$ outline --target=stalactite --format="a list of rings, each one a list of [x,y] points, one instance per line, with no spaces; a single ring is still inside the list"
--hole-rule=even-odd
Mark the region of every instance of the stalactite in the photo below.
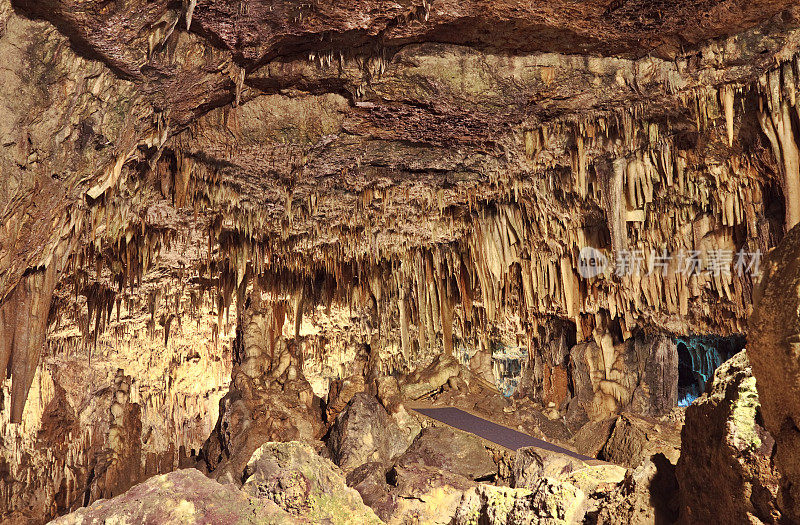
[[[734,132],[734,92],[732,87],[728,85],[724,85],[720,90],[720,99],[724,109],[728,142],[729,147],[733,146]]]
[[[766,93],[767,107],[759,113],[759,119],[762,129],[769,139],[776,158],[782,165],[786,216],[786,226],[787,230],[800,222],[800,150],[793,134],[790,101],[782,97],[780,68],[772,71],[760,81]]]
[[[191,27],[192,19],[194,10],[196,6],[196,0],[184,0],[184,8],[185,16],[186,30],[189,31]]]
[[[0,333],[0,340],[11,341],[10,345],[6,344],[6,352],[10,346],[10,364],[13,385],[11,395],[12,400],[11,415],[11,422],[21,422],[27,395],[33,380],[45,340],[49,312],[58,272],[58,260],[53,260],[47,268],[35,270],[27,275],[17,286],[13,300],[2,307],[6,309],[5,320],[9,319],[11,313],[16,314],[13,327],[8,323],[3,323],[3,331],[14,329],[13,337],[5,333]]]

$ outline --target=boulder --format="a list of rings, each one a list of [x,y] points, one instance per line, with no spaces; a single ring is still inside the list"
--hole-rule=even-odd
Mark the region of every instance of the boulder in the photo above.
[[[448,381],[452,377],[458,376],[461,371],[461,365],[454,357],[445,355],[437,355],[431,364],[423,369],[414,372],[403,378],[400,384],[400,391],[403,397],[408,399],[415,400],[431,395],[439,391]]]
[[[616,417],[613,417],[600,420],[588,422],[584,425],[575,433],[571,439],[571,443],[578,452],[589,457],[598,457],[611,435],[616,421]]]
[[[424,428],[406,451],[396,460],[396,465],[400,467],[407,467],[411,465],[420,465],[432,467],[460,475],[468,479],[483,479],[492,477],[497,473],[498,467],[480,439],[474,435],[458,431],[446,426]]]
[[[394,513],[387,521],[391,523],[404,524],[409,523],[450,524],[466,491],[475,487],[476,483],[460,475],[434,467],[416,464],[410,464],[403,466],[395,466],[387,474],[387,480],[392,487],[391,493],[397,504]]]
[[[523,488],[508,488],[481,484],[466,493],[458,507],[453,521],[454,525],[477,525],[570,524],[581,523],[585,514],[585,493],[573,485],[548,478],[542,478],[533,491]]]
[[[534,447],[528,447],[517,450],[515,454],[513,473],[514,487],[531,489],[537,486],[542,477],[560,478],[586,466],[585,462],[569,455]]]
[[[592,495],[593,505],[597,508],[591,512],[597,525],[616,525],[622,523],[637,525],[645,525],[675,523],[678,517],[678,486],[675,477],[675,468],[662,453],[646,458],[638,468],[626,472],[623,479],[614,487],[598,485]]]
[[[610,436],[604,445],[599,455],[601,459],[631,468],[636,468],[646,459],[656,454],[663,454],[674,464],[678,458],[681,446],[680,433],[674,422],[643,417],[628,413],[623,413],[615,422]]]
[[[625,477],[627,470],[621,466],[594,461],[590,464],[566,454],[531,447],[520,449],[516,452],[513,471],[513,487],[518,488],[523,488],[533,491],[539,490],[544,479],[568,484],[580,490],[587,497],[584,507],[585,511],[594,511],[599,507],[606,494],[616,489],[619,484]]]
[[[800,227],[795,226],[785,236],[778,246],[769,254],[764,263],[760,283],[753,292],[753,312],[748,322],[749,331],[747,337],[748,357],[752,364],[752,371],[757,381],[764,426],[775,439],[775,462],[781,473],[781,485],[780,504],[786,517],[795,523],[800,522],[800,408],[800,318],[800,241]]]
[[[687,408],[682,437],[682,450],[677,466],[677,475],[681,496],[681,517],[683,522],[694,523],[712,520],[723,523],[776,523],[781,515],[778,507],[779,475],[773,463],[774,440],[763,426],[758,393],[746,351],[742,351],[718,368],[711,384],[703,395],[698,398]]]
[[[589,465],[560,476],[558,480],[570,483],[580,489],[588,496],[592,496],[596,494],[604,494],[615,488],[618,484],[624,480],[628,470],[618,465],[605,463]]]
[[[365,504],[371,507],[380,518],[388,523],[406,523],[411,522],[434,523],[450,523],[465,491],[474,487],[476,483],[462,476],[433,467],[416,464],[387,468],[386,464],[371,463],[365,464],[351,472],[347,477],[348,485],[354,488],[360,493]]]
[[[397,495],[393,492],[394,487],[387,482],[387,477],[390,467],[382,463],[365,463],[348,473],[346,480],[348,486],[359,492],[364,503],[371,508],[381,520],[388,522],[396,512],[397,506]]]
[[[343,470],[348,471],[368,462],[386,462],[405,451],[413,436],[404,433],[375,397],[362,392],[355,394],[346,407],[337,417],[331,429],[327,443],[333,461]]]
[[[358,492],[347,486],[342,471],[329,460],[321,457],[308,444],[297,442],[280,443],[272,442],[263,445],[254,453],[247,465],[242,491],[251,496],[274,503],[292,515],[307,519],[312,523],[346,523],[379,524],[380,520],[371,509],[364,504]]]
[[[261,501],[249,496],[230,484],[223,485],[207,477],[196,469],[186,469],[153,477],[122,494],[111,499],[97,501],[91,505],[56,519],[52,523],[60,525],[86,525],[98,523],[118,524],[135,523],[154,523],[170,525],[221,523],[240,524],[249,523],[276,524],[306,523],[291,515],[274,503]]]

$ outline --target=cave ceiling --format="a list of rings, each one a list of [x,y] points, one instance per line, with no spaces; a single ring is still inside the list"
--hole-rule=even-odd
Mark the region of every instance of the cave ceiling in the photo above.
[[[0,356],[21,376],[20,396],[32,379],[48,321],[69,310],[84,339],[94,339],[124,302],[159,282],[207,293],[220,311],[246,296],[248,284],[314,297],[312,302],[350,301],[354,286],[376,304],[373,314],[401,333],[403,348],[409,347],[407,323],[432,322],[451,350],[453,315],[466,327],[475,303],[490,324],[510,310],[519,316],[518,332],[536,333],[537,319],[557,317],[575,322],[579,340],[612,320],[624,339],[637,326],[677,333],[740,333],[749,310],[752,281],[749,275],[578,277],[578,251],[588,245],[612,256],[627,249],[767,251],[800,216],[797,202],[782,197],[797,194],[797,149],[791,122],[796,106],[800,10],[791,0],[747,1],[363,1],[120,2],[18,1],[0,3],[1,114],[0,251]],[[154,291],[139,303],[155,318]]]

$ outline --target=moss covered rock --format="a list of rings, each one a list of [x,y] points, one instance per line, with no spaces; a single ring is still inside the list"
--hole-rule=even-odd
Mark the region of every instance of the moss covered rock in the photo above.
[[[458,525],[470,525],[543,524],[551,525],[581,523],[585,515],[586,499],[584,492],[572,484],[545,477],[540,479],[535,489],[498,487],[482,484],[465,494],[457,511],[454,522]]]
[[[244,494],[233,485],[223,485],[207,477],[195,469],[184,469],[164,475],[155,476],[112,499],[98,501],[89,506],[57,519],[53,523],[61,525],[107,523],[125,524],[156,523],[163,525],[208,524],[281,524],[304,523],[279,507],[275,503],[262,501]]]
[[[780,517],[777,502],[779,478],[773,462],[774,439],[763,427],[759,398],[746,351],[742,351],[718,368],[706,392],[688,407],[682,437],[682,449],[676,472],[680,489],[682,521],[694,523],[713,520],[728,523],[762,522],[775,523]]]
[[[273,503],[294,516],[301,516],[313,523],[327,522],[336,524],[353,523],[368,524],[381,522],[372,510],[364,504],[358,492],[348,487],[341,470],[329,460],[321,457],[309,445],[298,442],[270,442],[261,446],[252,456],[245,470],[245,482],[241,491],[264,501]]]

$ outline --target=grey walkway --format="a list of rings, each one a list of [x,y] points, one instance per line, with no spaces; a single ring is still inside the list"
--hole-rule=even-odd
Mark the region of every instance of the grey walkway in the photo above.
[[[588,457],[498,424],[453,407],[443,408],[414,408],[416,412],[460,430],[471,433],[493,443],[514,451],[526,447],[535,447],[549,451],[564,454],[588,462],[598,462],[595,458]]]

